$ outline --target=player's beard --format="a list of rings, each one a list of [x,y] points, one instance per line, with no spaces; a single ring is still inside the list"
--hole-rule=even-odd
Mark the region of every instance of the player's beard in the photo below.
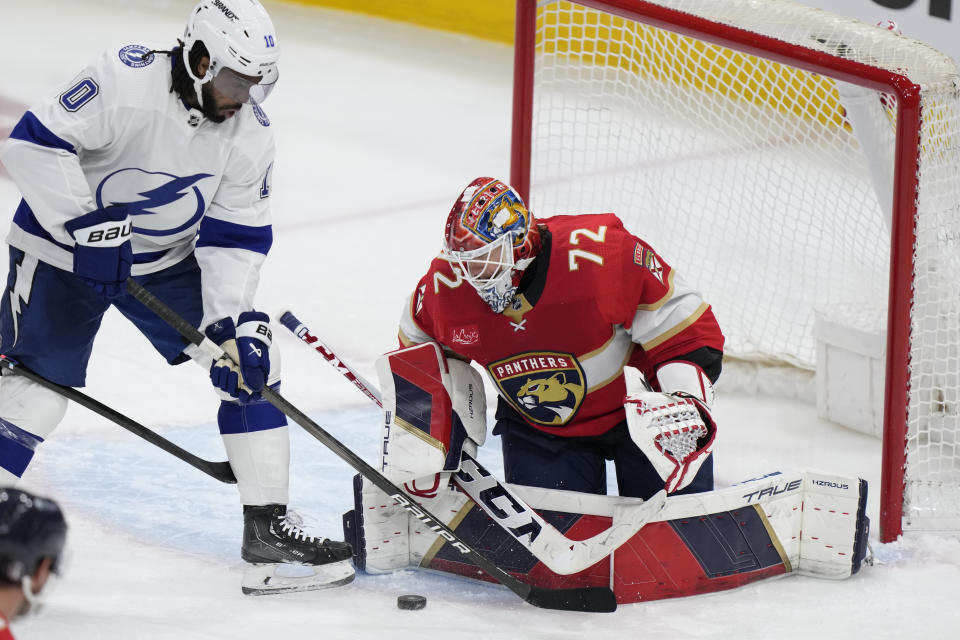
[[[204,83],[201,88],[202,96],[202,112],[207,119],[215,123],[221,123],[225,121],[227,117],[221,113],[227,109],[235,109],[238,113],[242,106],[241,104],[237,103],[218,107],[215,96],[214,98],[212,83]]]

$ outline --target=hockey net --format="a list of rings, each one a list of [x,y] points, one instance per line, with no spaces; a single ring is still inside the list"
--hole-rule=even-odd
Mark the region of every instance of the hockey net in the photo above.
[[[814,318],[819,312],[842,317],[852,325],[886,331],[883,480],[881,490],[881,540],[890,541],[907,528],[960,529],[960,184],[960,95],[954,61],[925,45],[885,29],[782,0],[585,0],[581,2],[518,0],[512,166],[511,181],[540,215],[616,211],[631,230],[652,243],[713,306],[727,339],[725,357],[815,370]],[[841,102],[841,94],[861,97],[856,124]]]

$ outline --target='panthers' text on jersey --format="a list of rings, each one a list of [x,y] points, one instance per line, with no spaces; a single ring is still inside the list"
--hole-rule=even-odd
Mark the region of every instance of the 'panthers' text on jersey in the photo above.
[[[441,257],[436,258],[410,298],[400,321],[400,342],[405,346],[435,339],[450,354],[479,363],[486,369],[502,398],[533,427],[560,436],[600,435],[622,421],[625,390],[622,369],[627,364],[639,367],[650,378],[658,365],[706,346],[722,351],[723,337],[711,309],[695,290],[685,285],[670,266],[646,243],[627,232],[614,214],[557,216],[538,220],[547,238],[511,307],[496,315],[454,267]]]
[[[205,319],[213,320],[251,308],[259,270],[273,239],[269,203],[274,141],[268,118],[259,106],[244,105],[235,116],[219,124],[204,118],[198,110],[189,108],[171,88],[171,57],[143,45],[129,44],[111,49],[28,111],[14,127],[0,157],[23,195],[7,237],[8,243],[60,269],[72,270],[73,239],[63,226],[67,221],[108,205],[125,205],[133,216],[131,244],[134,254],[133,275],[156,272],[180,262],[194,251],[202,269]]]

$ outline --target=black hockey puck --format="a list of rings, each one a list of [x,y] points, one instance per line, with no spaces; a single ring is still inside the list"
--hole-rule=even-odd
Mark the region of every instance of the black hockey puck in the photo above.
[[[402,595],[397,598],[397,605],[399,609],[408,610],[419,610],[425,608],[426,604],[426,597],[419,595]]]

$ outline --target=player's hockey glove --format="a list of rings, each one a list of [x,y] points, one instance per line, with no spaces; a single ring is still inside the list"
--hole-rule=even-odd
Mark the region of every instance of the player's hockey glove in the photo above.
[[[270,368],[269,349],[272,342],[272,334],[269,324],[269,316],[265,313],[253,311],[240,313],[236,326],[232,318],[227,317],[208,326],[205,331],[207,337],[223,349],[225,355],[211,364],[210,374],[213,385],[243,403],[259,400],[261,391],[268,379]]]
[[[110,297],[118,296],[125,292],[125,281],[129,277],[133,259],[131,244],[132,226],[128,210],[125,206],[109,206],[91,212],[67,222],[64,227],[76,242],[73,252],[73,272],[82,280],[91,285],[98,291]]]
[[[661,388],[668,392],[656,392],[651,390],[640,372],[630,366],[624,368],[627,391],[625,405],[628,427],[632,438],[664,480],[666,492],[672,493],[686,487],[693,481],[702,465],[713,450],[717,430],[710,409],[713,398],[712,383],[699,368],[689,363],[673,362],[661,367],[658,376]]]

